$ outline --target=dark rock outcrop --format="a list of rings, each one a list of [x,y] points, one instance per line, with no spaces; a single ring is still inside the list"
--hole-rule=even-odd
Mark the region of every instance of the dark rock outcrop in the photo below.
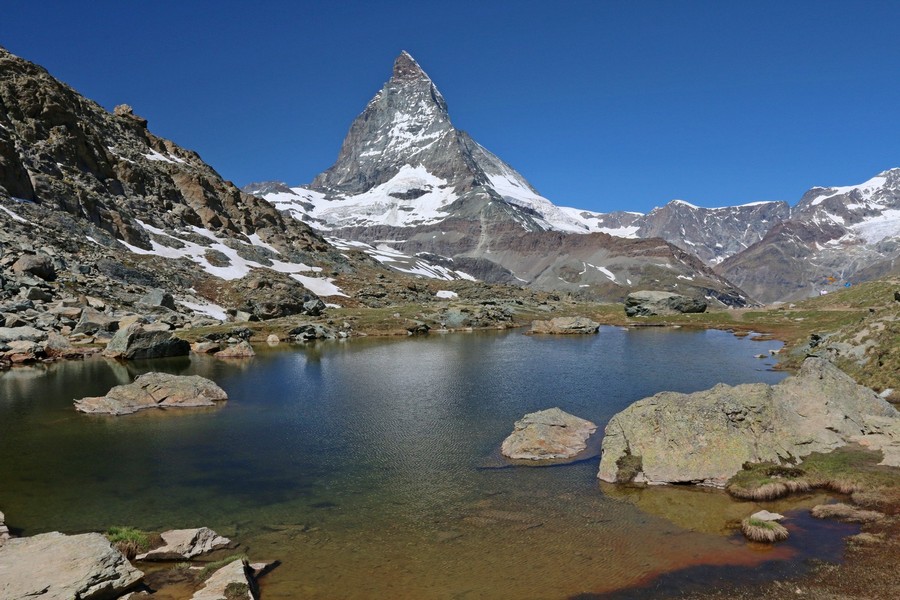
[[[704,313],[708,304],[704,301],[669,292],[657,291],[639,291],[628,294],[625,300],[625,312],[628,317],[642,316],[667,315],[689,313]]]
[[[141,323],[133,323],[115,334],[103,352],[104,356],[126,360],[160,358],[178,356],[187,356],[190,352],[190,344],[186,341],[176,337],[168,331],[156,330],[147,330]]]

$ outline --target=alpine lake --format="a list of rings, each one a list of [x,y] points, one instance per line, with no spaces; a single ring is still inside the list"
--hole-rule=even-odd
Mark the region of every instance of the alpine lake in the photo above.
[[[855,527],[810,519],[808,508],[829,498],[818,492],[764,504],[732,500],[722,491],[683,486],[631,487],[598,482],[599,436],[610,417],[633,402],[663,390],[693,392],[721,383],[777,382],[787,374],[772,370],[775,358],[753,358],[780,347],[780,342],[738,338],[726,332],[603,327],[597,336],[524,336],[521,331],[461,333],[393,340],[363,338],[303,346],[260,347],[254,359],[228,361],[202,356],[121,363],[101,358],[14,369],[0,373],[0,505],[15,533],[103,531],[116,524],[151,530],[205,526],[236,540],[252,560],[281,560],[281,565],[261,580],[262,599],[313,598],[638,598],[695,591],[727,582],[751,582],[802,573],[812,559],[837,561],[842,554],[842,538]],[[213,409],[144,412],[118,418],[76,414],[72,399],[101,394],[150,370],[207,376],[228,391],[229,401]],[[545,467],[511,466],[499,454],[499,445],[523,414],[556,406],[599,425],[595,457],[571,464]],[[773,547],[748,543],[736,529],[737,521],[760,508],[786,513],[790,539]]]

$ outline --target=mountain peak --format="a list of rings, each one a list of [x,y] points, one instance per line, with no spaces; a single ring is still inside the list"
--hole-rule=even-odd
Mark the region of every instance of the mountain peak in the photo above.
[[[393,68],[393,75],[392,79],[396,80],[405,81],[420,79],[430,79],[416,61],[408,52],[404,50],[400,54],[395,60]]]

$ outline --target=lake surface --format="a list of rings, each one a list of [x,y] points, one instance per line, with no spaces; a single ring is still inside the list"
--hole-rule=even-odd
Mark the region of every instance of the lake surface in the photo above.
[[[202,356],[121,364],[101,358],[0,372],[0,504],[9,524],[26,535],[52,530],[78,532],[125,524],[151,530],[206,525],[245,544],[252,559],[280,559],[284,564],[263,580],[263,598],[563,598],[609,592],[647,583],[672,571],[723,566],[722,577],[735,577],[733,567],[780,565],[795,570],[807,557],[832,555],[844,530],[810,522],[797,513],[793,527],[809,531],[769,550],[747,544],[728,525],[752,512],[756,504],[729,500],[723,493],[675,487],[640,490],[599,484],[596,459],[548,468],[502,467],[496,451],[522,414],[555,406],[603,426],[616,413],[634,401],[663,390],[697,391],[719,383],[778,382],[785,374],[769,370],[774,361],[753,358],[781,344],[735,337],[725,332],[660,329],[627,330],[604,327],[598,336],[530,337],[519,332],[458,334],[399,340],[367,340],[264,349],[253,360],[227,362]],[[224,406],[192,412],[149,411],[119,418],[75,414],[72,399],[103,393],[149,370],[202,375],[218,382],[231,397]],[[823,494],[764,505],[773,510],[801,509],[826,499]],[[703,577],[718,577],[712,568]]]

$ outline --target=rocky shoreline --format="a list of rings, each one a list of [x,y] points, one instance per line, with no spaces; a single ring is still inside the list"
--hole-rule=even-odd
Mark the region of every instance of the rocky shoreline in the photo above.
[[[249,562],[245,554],[233,552],[239,545],[207,528],[172,530],[156,534],[116,527],[105,533],[88,533],[69,535],[52,532],[22,538],[0,539],[0,598],[7,600],[35,597],[57,600],[80,598],[95,600],[152,598],[154,594],[176,582],[194,589],[191,600],[253,600],[258,597],[258,578],[272,570],[278,562]],[[147,574],[138,568],[168,562],[168,568]]]
[[[781,386],[747,386],[746,394],[736,394],[735,388],[716,388],[698,394],[719,394],[719,398],[725,398],[721,414],[730,423],[756,433],[772,434],[775,422],[785,425],[784,432],[798,438],[793,447],[782,440],[774,439],[770,445],[779,449],[772,455],[759,452],[758,439],[754,447],[758,454],[734,457],[729,453],[718,452],[718,456],[732,458],[730,471],[739,470],[742,465],[748,462],[783,459],[795,461],[803,455],[796,451],[797,444],[823,453],[839,445],[833,438],[838,437],[841,443],[861,443],[884,454],[885,464],[896,465],[898,442],[896,411],[877,394],[858,385],[823,358],[810,358],[793,381],[802,383],[788,383]],[[359,328],[359,322],[351,316],[342,321],[323,315],[299,325],[296,318],[278,319],[266,322],[248,323],[229,323],[206,327],[187,327],[177,331],[158,325],[149,317],[131,314],[118,318],[114,332],[98,327],[95,339],[102,343],[108,335],[106,356],[127,360],[123,351],[131,345],[113,342],[114,338],[135,340],[160,339],[164,347],[172,346],[173,333],[190,339],[189,351],[200,353],[232,349],[238,356],[247,356],[240,348],[252,348],[246,341],[252,340],[278,344],[284,341],[300,343],[324,339],[346,339],[368,335],[364,330],[373,326],[371,321]],[[861,542],[852,541],[855,560],[864,562],[869,554],[877,561],[889,548],[887,532],[894,531],[900,496],[867,496],[871,491],[859,485],[852,489],[854,502],[877,505],[878,514],[887,516],[866,524],[866,531],[870,537],[860,538]],[[621,471],[633,470],[631,481],[658,483],[663,481],[656,472],[653,462],[644,462],[654,454],[640,450],[641,463],[629,462],[627,453],[616,452],[614,443],[627,428],[623,426],[621,418],[617,416],[608,425],[601,462],[601,479],[605,466],[610,480],[621,481]],[[754,408],[760,403],[742,404],[738,397],[755,398],[764,404],[772,404],[772,393],[782,396],[802,409],[794,411],[809,420],[811,410],[816,408],[815,399],[825,397],[826,414],[817,423],[820,432],[829,439],[818,445],[812,443],[808,428],[804,429],[809,422],[797,421],[805,427],[788,427],[790,420],[781,415],[769,421],[755,419],[762,413]],[[369,329],[372,335],[386,335],[427,333],[430,328],[426,325],[435,315],[427,315],[417,306],[413,319],[408,312],[387,314],[387,320],[397,324],[391,331]],[[723,486],[734,473],[717,473],[709,476],[694,473],[676,477],[668,481],[705,482]],[[79,358],[100,352],[100,347],[81,348],[76,352],[47,353],[37,361]],[[47,347],[66,347],[65,341],[57,339],[63,335],[50,330],[43,341],[33,343]],[[629,448],[633,456],[638,454],[637,448],[641,447],[636,438],[625,436],[623,446]],[[848,398],[855,398],[870,408],[862,412],[856,408],[850,409],[846,403]],[[13,334],[41,335],[23,328],[38,329],[27,325],[18,324]],[[677,459],[669,452],[659,465],[670,469]],[[693,444],[701,426],[687,426],[688,436]],[[657,436],[649,442],[660,441],[678,447],[688,441],[675,443],[670,438]],[[557,302],[542,305],[545,312],[554,312],[565,304]],[[514,317],[500,322],[504,328],[523,324]],[[447,303],[440,317],[459,309],[457,303]],[[243,567],[232,566],[230,570],[252,573],[252,567],[240,563]],[[183,343],[175,344],[178,353],[183,353],[188,341],[177,337]],[[859,432],[841,431],[842,426],[848,424],[859,427]],[[691,417],[700,418],[705,414],[702,410],[693,409],[688,412]],[[579,333],[591,333],[596,323],[588,322],[587,330],[580,328]],[[87,319],[100,322],[102,318],[89,311]],[[584,322],[571,317],[567,322],[581,326]],[[155,348],[157,344],[139,344],[134,347]],[[442,328],[433,331],[451,331],[445,321]],[[614,431],[618,426],[621,431],[615,435],[609,434],[610,426]],[[833,509],[821,509],[821,513],[827,517]],[[549,429],[560,424],[554,422],[545,424]],[[641,427],[636,424],[630,429],[636,433]],[[815,393],[809,393],[809,385],[816,389]],[[218,597],[214,596],[195,596],[199,598]],[[706,441],[714,450],[717,446]],[[839,419],[832,424],[828,419]],[[0,535],[4,526],[0,522]],[[685,404],[682,398],[677,404]],[[772,391],[783,388],[783,392]]]

